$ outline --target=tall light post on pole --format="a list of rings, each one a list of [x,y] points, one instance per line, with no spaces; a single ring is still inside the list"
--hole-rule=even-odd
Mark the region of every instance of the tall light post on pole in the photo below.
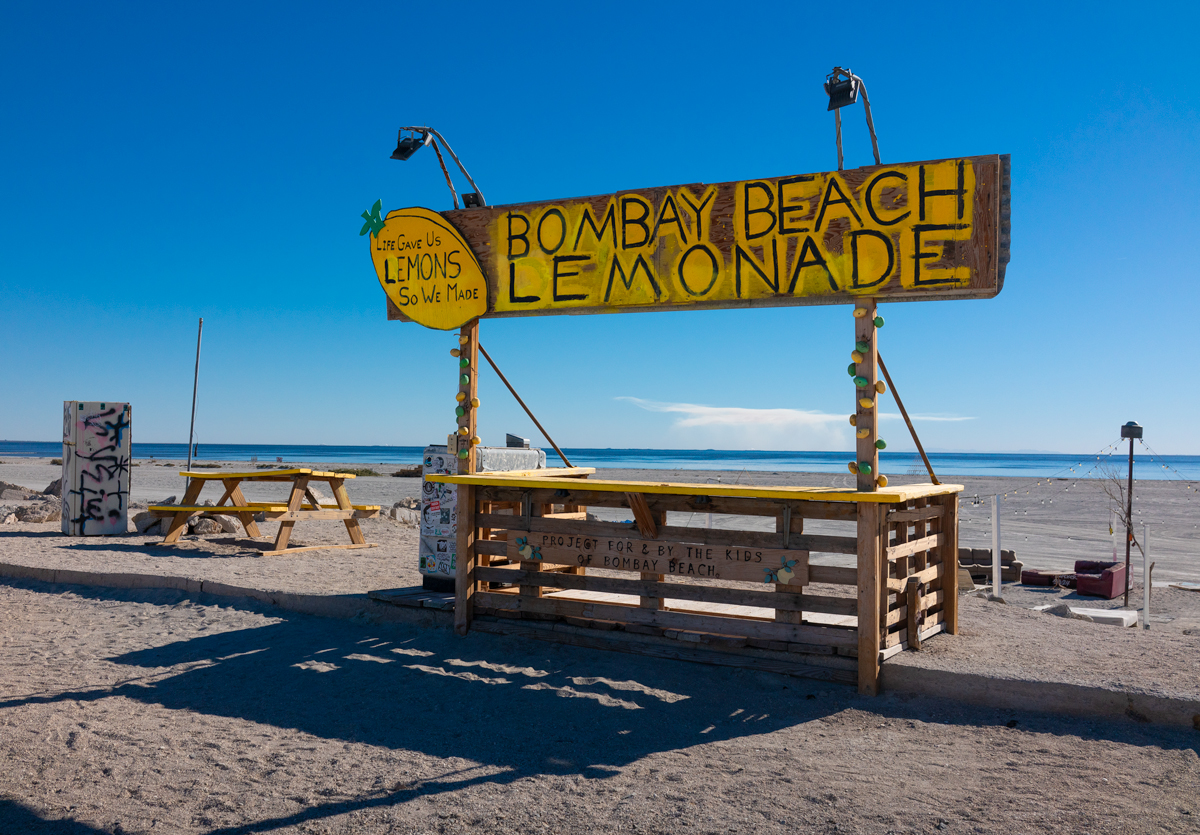
[[[1124,607],[1128,609],[1130,581],[1129,574],[1130,568],[1131,546],[1133,540],[1132,527],[1133,468],[1134,464],[1134,458],[1133,443],[1134,439],[1141,439],[1143,435],[1143,427],[1134,421],[1130,421],[1121,427],[1121,439],[1129,439],[1128,476],[1127,491],[1126,524],[1127,532],[1126,541]]]

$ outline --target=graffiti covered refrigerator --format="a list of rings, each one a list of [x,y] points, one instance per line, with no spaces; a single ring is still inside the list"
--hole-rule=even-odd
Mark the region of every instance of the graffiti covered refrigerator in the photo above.
[[[442,591],[453,591],[456,568],[457,528],[457,498],[455,485],[436,483],[423,480],[420,510],[419,567],[424,588]],[[477,472],[497,472],[511,470],[544,468],[547,464],[544,450],[536,449],[476,446]],[[456,472],[457,459],[448,453],[445,445],[426,446],[423,457],[423,476],[435,474],[452,474]]]
[[[131,472],[131,409],[128,403],[65,401],[63,407],[62,508],[61,532],[73,536],[85,536],[125,534],[128,524],[128,506]]]

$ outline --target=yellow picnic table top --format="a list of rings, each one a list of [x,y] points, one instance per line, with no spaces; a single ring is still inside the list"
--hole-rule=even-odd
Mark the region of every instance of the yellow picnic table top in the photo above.
[[[355,474],[317,471],[305,468],[292,468],[294,469],[262,470],[246,473],[212,472],[194,472],[184,471],[179,474],[190,479],[213,480],[234,478],[249,480],[287,476],[307,475],[311,478],[324,479],[328,478],[349,479],[356,478]]]
[[[860,492],[853,488],[770,486],[631,481],[595,479],[567,483],[561,478],[524,475],[541,471],[518,471],[462,475],[428,475],[425,479],[432,482],[478,486],[516,487],[527,489],[562,489],[569,485],[571,489],[601,492],[619,492],[795,500],[847,502],[898,503],[916,499],[961,492],[965,487],[954,484],[921,484],[889,486],[874,492]]]

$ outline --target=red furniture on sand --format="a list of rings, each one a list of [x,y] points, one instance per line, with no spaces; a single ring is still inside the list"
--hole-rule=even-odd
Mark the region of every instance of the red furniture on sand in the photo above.
[[[1124,593],[1126,574],[1126,566],[1121,562],[1081,561],[1075,561],[1076,588],[1077,594],[1103,597],[1107,599],[1112,599]]]

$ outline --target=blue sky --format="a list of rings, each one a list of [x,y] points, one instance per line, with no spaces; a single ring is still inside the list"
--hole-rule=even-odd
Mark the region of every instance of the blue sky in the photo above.
[[[867,81],[885,163],[991,153],[1012,154],[1012,253],[1004,291],[993,300],[883,305],[882,351],[927,447],[943,450],[1088,452],[1103,447],[1129,418],[1145,424],[1147,441],[1162,453],[1200,454],[1200,397],[1192,381],[1200,295],[1194,245],[1200,214],[1200,83],[1192,37],[1200,16],[1191,4],[939,4],[678,3],[528,4],[5,4],[0,10],[0,336],[0,439],[55,440],[64,398],[131,401],[136,440],[163,443],[187,438],[197,317],[206,318],[196,436],[205,442],[417,445],[441,440],[454,426],[454,336],[388,320],[358,215],[372,204],[451,208],[436,160],[427,150],[404,164],[388,159],[400,124],[432,124],[448,138],[492,204],[830,170],[836,166],[833,126],[820,83],[833,65],[850,66]],[[483,321],[480,338],[560,444],[571,447],[850,449],[853,390],[844,374],[853,335],[847,306]],[[536,438],[536,430],[489,371],[481,376],[483,442],[502,443],[505,430]],[[845,111],[847,167],[872,162],[860,106]],[[892,418],[888,449],[912,449],[900,421]]]

